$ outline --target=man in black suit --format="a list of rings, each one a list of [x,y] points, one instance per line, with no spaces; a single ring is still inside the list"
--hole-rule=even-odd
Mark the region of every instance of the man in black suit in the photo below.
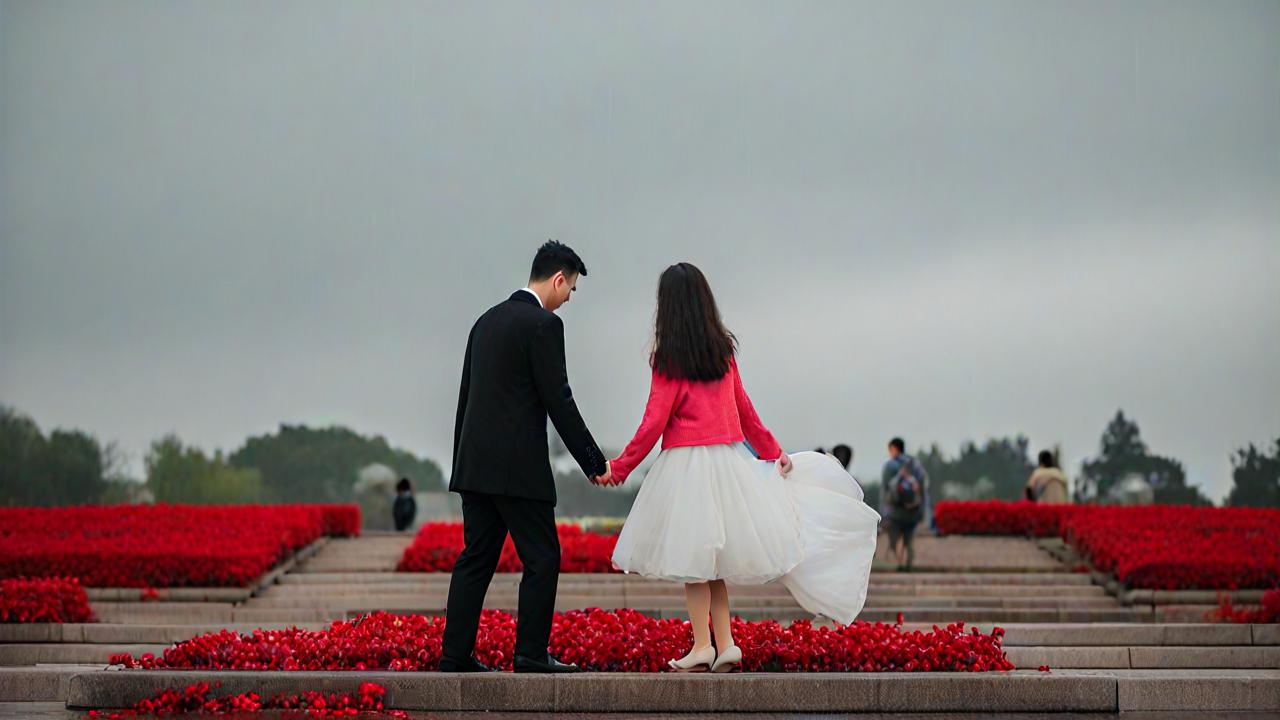
[[[553,312],[570,299],[579,277],[587,275],[585,264],[571,248],[551,240],[536,252],[527,286],[481,315],[470,332],[464,362],[454,436],[453,469],[449,489],[462,495],[465,545],[452,572],[440,670],[454,672],[481,672],[490,670],[473,658],[481,608],[509,531],[524,567],[520,588],[514,667],[516,672],[576,672],[578,666],[561,663],[547,653],[561,559],[554,515],[556,492],[548,454],[547,416],[586,475],[599,485],[613,484],[611,470],[578,411],[567,379],[563,323]]]

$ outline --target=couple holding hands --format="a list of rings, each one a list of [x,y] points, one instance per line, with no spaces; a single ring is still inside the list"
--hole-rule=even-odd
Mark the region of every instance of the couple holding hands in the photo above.
[[[833,457],[809,451],[789,456],[758,417],[738,372],[736,338],[725,328],[705,276],[688,262],[669,266],[659,278],[651,367],[651,389],[640,426],[620,456],[607,461],[576,407],[567,377],[563,322],[554,312],[570,299],[587,268],[572,248],[550,240],[535,254],[528,285],[484,313],[474,324],[467,342],[456,420],[450,490],[462,494],[465,545],[451,576],[441,672],[488,672],[472,655],[483,602],[508,532],[523,564],[514,663],[515,672],[576,672],[580,668],[560,662],[547,653],[561,558],[554,517],[556,491],[548,457],[547,416],[584,472],[597,485],[621,485],[662,437],[662,451],[648,471],[618,539],[612,562],[620,571],[683,583],[693,634],[691,652],[669,662],[672,671],[731,671],[742,662],[730,630],[728,586],[781,582],[804,609],[843,623],[851,623],[864,604],[880,516],[864,503],[861,488]]]

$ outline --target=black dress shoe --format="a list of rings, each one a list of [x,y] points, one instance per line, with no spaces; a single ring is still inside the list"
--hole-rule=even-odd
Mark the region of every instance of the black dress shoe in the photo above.
[[[576,673],[581,672],[581,668],[574,664],[565,664],[548,655],[542,660],[535,660],[517,655],[514,659],[514,673]]]
[[[472,673],[495,672],[495,670],[479,662],[472,657],[469,657],[464,660],[457,660],[445,657],[441,659],[439,670],[442,672],[453,672]]]

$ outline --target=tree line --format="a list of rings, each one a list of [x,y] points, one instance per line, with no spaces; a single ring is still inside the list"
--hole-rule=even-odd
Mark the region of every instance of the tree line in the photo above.
[[[347,502],[353,499],[352,489],[361,468],[382,463],[400,476],[410,477],[418,490],[444,490],[443,474],[437,462],[391,446],[382,436],[364,436],[344,427],[312,428],[300,425],[281,425],[276,432],[248,438],[235,452],[209,454],[171,434],[153,441],[144,458],[145,478],[128,477],[123,457],[114,443],[105,444],[82,430],[55,429],[46,436],[32,419],[11,408],[0,406],[0,505],[40,506],[129,502],[145,498],[158,502],[208,504],[220,503]]]
[[[1160,504],[1209,505],[1214,503],[1198,487],[1188,484],[1183,464],[1176,459],[1153,452],[1142,439],[1138,424],[1121,410],[1109,421],[1102,434],[1098,453],[1083,462],[1075,478],[1076,500],[1086,502],[1105,501],[1117,484],[1130,475],[1139,475],[1151,483],[1155,502]],[[1011,500],[1021,498],[1025,484],[1035,465],[1027,437],[1020,435],[1014,437],[992,438],[981,445],[965,442],[956,456],[949,456],[935,444],[917,451],[916,456],[929,474],[935,499],[948,496],[963,499],[993,498]],[[1233,487],[1222,504],[1241,506],[1280,506],[1280,437],[1269,447],[1260,449],[1251,444],[1234,452],[1231,458]]]
[[[315,428],[282,424],[276,432],[251,437],[230,454],[208,453],[169,434],[153,442],[144,458],[145,478],[129,478],[119,448],[80,430],[54,429],[46,435],[31,418],[0,405],[0,504],[38,506],[126,502],[148,499],[160,502],[203,503],[350,502],[360,469],[375,463],[387,466],[397,475],[411,478],[416,490],[444,490],[445,480],[437,462],[391,446],[380,436],[366,436],[344,427]],[[1135,472],[1150,481],[1158,504],[1212,504],[1199,488],[1188,484],[1181,461],[1152,452],[1141,437],[1137,423],[1120,411],[1106,424],[1097,454],[1083,462],[1075,481],[1079,501],[1104,500],[1116,484]],[[930,476],[934,497],[1018,499],[1034,464],[1027,438],[1022,435],[964,443],[954,456],[934,444],[914,451]],[[633,484],[606,492],[589,484],[553,434],[551,453],[562,515],[626,515],[638,487]],[[1231,457],[1233,486],[1223,504],[1280,507],[1280,441],[1278,437],[1268,448],[1249,445],[1236,450]],[[867,486],[867,503],[878,504],[878,481]]]

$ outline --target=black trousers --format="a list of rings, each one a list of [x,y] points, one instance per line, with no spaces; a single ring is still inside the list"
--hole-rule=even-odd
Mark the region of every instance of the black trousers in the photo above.
[[[520,585],[515,655],[538,660],[546,659],[554,609],[561,555],[552,503],[511,497],[464,492],[462,496],[464,531],[464,547],[455,565],[450,581],[442,655],[459,661],[471,657],[474,650],[480,615],[486,593],[495,572],[508,531],[524,568]]]

